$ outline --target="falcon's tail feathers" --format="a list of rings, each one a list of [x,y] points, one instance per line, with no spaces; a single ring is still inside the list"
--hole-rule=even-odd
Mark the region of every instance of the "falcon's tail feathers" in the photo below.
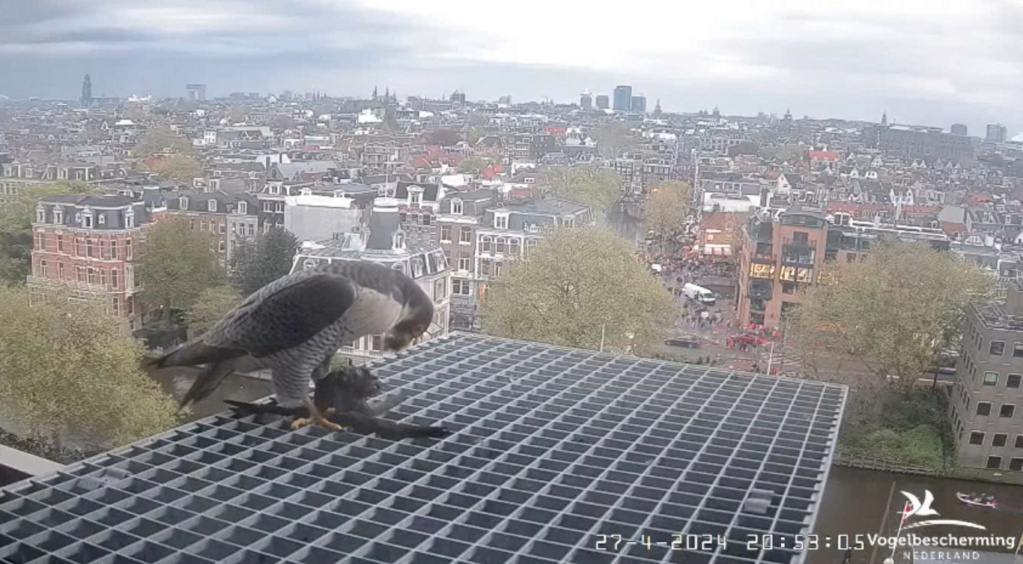
[[[357,433],[364,434],[375,434],[383,439],[396,440],[422,438],[440,438],[448,435],[452,432],[444,427],[418,426],[399,423],[363,414],[350,412],[340,412],[329,417],[330,420],[346,427]]]
[[[143,364],[145,368],[153,369],[178,366],[195,366],[205,364],[216,363],[241,356],[246,353],[237,350],[221,348],[208,345],[201,340],[194,340],[180,346],[165,354],[144,359]]]
[[[224,380],[229,375],[233,372],[233,364],[229,359],[224,361],[207,364],[198,375],[179,405],[184,408],[191,403],[195,403],[209,396]]]

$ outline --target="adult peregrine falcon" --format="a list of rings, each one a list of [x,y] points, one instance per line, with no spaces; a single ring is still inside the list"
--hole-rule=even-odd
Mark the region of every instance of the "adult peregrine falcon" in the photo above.
[[[314,385],[330,371],[330,360],[340,347],[364,336],[382,334],[386,350],[401,350],[426,331],[433,319],[434,307],[431,299],[416,282],[401,272],[372,262],[343,260],[286,275],[252,294],[205,333],[164,355],[149,361],[152,367],[192,366],[205,365],[182,401],[182,406],[206,398],[232,372],[235,360],[250,355],[264,362],[272,371],[272,381],[278,405],[285,408],[304,406],[308,408],[313,423],[336,431],[343,428],[327,420],[309,399],[310,377]]]

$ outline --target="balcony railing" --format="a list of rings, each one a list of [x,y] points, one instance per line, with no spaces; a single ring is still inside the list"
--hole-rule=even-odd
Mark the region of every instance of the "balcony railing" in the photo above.
[[[798,240],[790,238],[783,238],[783,245],[787,247],[809,248],[814,249],[818,246],[816,240]]]
[[[777,260],[777,256],[771,252],[754,252],[751,258],[752,262],[775,264]]]

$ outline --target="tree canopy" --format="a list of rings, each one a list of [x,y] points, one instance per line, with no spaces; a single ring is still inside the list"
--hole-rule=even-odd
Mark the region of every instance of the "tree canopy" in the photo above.
[[[561,167],[553,167],[547,171],[547,178],[552,194],[559,198],[590,206],[596,216],[601,216],[608,211],[621,195],[621,189],[622,181],[621,176],[611,169],[595,166],[565,166]]]
[[[634,345],[636,350],[643,351],[660,343],[672,319],[672,301],[670,295],[636,258],[634,249],[627,241],[608,231],[593,227],[552,229],[526,259],[512,263],[503,278],[492,283],[483,307],[485,329],[492,335],[538,341],[590,349],[600,349],[603,331],[604,351],[627,351]]]
[[[590,136],[597,142],[597,151],[603,158],[610,159],[616,158],[636,147],[638,141],[631,129],[627,124],[611,124],[595,128]]]
[[[188,311],[185,316],[190,337],[203,333],[241,302],[243,297],[237,288],[229,284],[224,284],[208,288],[202,292],[197,300]]]
[[[689,210],[692,196],[690,187],[687,183],[675,181],[667,181],[659,184],[651,189],[649,196],[644,205],[644,221],[647,231],[652,231],[658,238],[665,239],[681,228]]]
[[[153,157],[151,163],[148,167],[150,171],[170,180],[186,186],[192,186],[193,179],[201,176],[202,172],[202,167],[198,160],[189,155],[181,154],[167,155],[169,156]]]
[[[176,425],[177,405],[139,368],[144,349],[138,342],[120,332],[117,323],[99,303],[69,304],[66,295],[29,303],[29,294],[24,288],[0,287],[0,358],[0,408],[16,432],[52,445],[68,439],[111,447],[154,434]]]
[[[936,251],[921,243],[882,242],[857,261],[829,263],[822,275],[822,282],[810,288],[794,319],[798,345],[803,351],[804,367],[814,370],[814,354],[823,349],[852,351],[882,382],[911,384],[933,365],[937,354],[958,342],[965,309],[969,303],[989,297],[993,287],[991,279],[977,267],[963,262],[952,253]]]
[[[187,137],[176,133],[168,127],[155,127],[150,129],[135,148],[134,152],[136,156],[143,159],[153,155],[165,153],[178,154],[190,154],[192,151],[192,146]]]
[[[45,185],[31,185],[21,187],[19,195],[0,208],[0,282],[23,284],[30,272],[32,243],[31,225],[35,218],[36,208],[42,198],[56,195],[87,194],[97,192],[95,186],[83,182],[76,181]]]
[[[428,139],[428,143],[431,145],[448,146],[454,146],[462,140],[458,132],[450,129],[445,129],[437,129],[431,132]]]
[[[479,157],[469,157],[464,159],[459,167],[459,171],[463,173],[477,175],[483,170],[487,168],[490,164],[489,160]]]
[[[293,233],[281,228],[275,228],[260,235],[254,244],[239,245],[232,260],[232,279],[244,295],[249,295],[271,282],[289,273],[292,267],[294,257],[299,247],[299,242]]]
[[[149,231],[145,246],[139,259],[139,273],[143,286],[142,298],[148,306],[161,309],[161,318],[164,313],[187,311],[207,288],[223,284],[225,280],[225,273],[213,249],[214,239],[212,235],[192,230],[187,219],[169,218],[156,223]]]

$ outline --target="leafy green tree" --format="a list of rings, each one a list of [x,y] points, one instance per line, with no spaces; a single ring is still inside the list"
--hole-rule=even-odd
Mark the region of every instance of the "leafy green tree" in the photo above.
[[[234,285],[225,284],[208,288],[202,292],[198,299],[189,309],[184,317],[188,325],[189,337],[203,333],[241,302],[244,298]]]
[[[148,234],[145,246],[139,259],[139,273],[143,286],[142,298],[147,305],[157,311],[160,318],[169,313],[183,313],[192,307],[206,289],[225,283],[225,273],[213,249],[214,239],[212,235],[192,230],[188,221],[178,218],[167,218],[152,227]]]
[[[186,186],[192,186],[193,179],[201,176],[202,170],[201,165],[197,159],[189,155],[181,154],[168,155],[170,156],[155,157],[149,168],[152,172]]]
[[[662,241],[681,228],[689,211],[692,196],[690,187],[687,183],[675,181],[667,181],[652,188],[644,206],[644,221],[647,231],[651,231]]]
[[[437,145],[445,147],[455,145],[461,140],[461,136],[456,131],[449,129],[436,129],[430,133],[428,140],[428,144],[433,145]]]
[[[42,198],[59,195],[84,194],[96,193],[96,187],[83,182],[76,181],[49,185],[24,186],[17,197],[0,207],[0,282],[24,284],[31,268],[31,253],[33,241],[30,224],[35,221],[37,205]]]
[[[159,385],[141,371],[140,364],[144,350],[139,343],[121,332],[117,321],[107,313],[101,303],[69,303],[66,295],[51,295],[50,299],[31,301],[25,288],[0,287],[0,358],[0,409],[13,430],[47,444],[59,446],[67,438],[111,447],[148,436],[174,426],[177,420],[177,408],[173,399],[162,392]]]
[[[187,137],[176,133],[168,127],[155,127],[146,134],[135,148],[134,153],[136,157],[144,159],[153,155],[166,153],[175,154],[189,154],[194,150]]]
[[[619,157],[624,153],[634,149],[638,143],[638,139],[628,125],[622,124],[613,124],[599,127],[594,130],[591,135],[597,143],[597,151],[603,158],[612,159]]]
[[[569,167],[554,167],[548,170],[546,176],[552,194],[559,198],[590,206],[596,216],[602,216],[620,198],[622,180],[620,175],[610,169],[596,166],[573,166]]]
[[[806,367],[814,372],[815,355],[823,350],[853,351],[882,384],[910,386],[934,364],[940,352],[959,342],[965,309],[971,302],[987,299],[991,294],[993,286],[991,278],[977,267],[963,262],[952,253],[936,251],[921,243],[882,242],[857,261],[829,263],[821,274],[819,283],[809,288],[795,317],[793,325]]]
[[[478,175],[483,170],[487,168],[490,164],[489,160],[478,157],[469,157],[464,160],[459,167],[459,171],[467,174]]]
[[[271,282],[287,274],[291,271],[293,261],[299,247],[299,242],[292,232],[279,228],[275,228],[260,235],[255,244],[243,245],[239,246],[233,259],[233,272],[232,279],[245,295],[249,295]]]
[[[539,341],[590,349],[600,349],[602,340],[604,351],[629,351],[645,352],[662,342],[665,330],[672,321],[672,300],[669,294],[635,257],[635,250],[627,241],[608,231],[592,227],[551,229],[547,236],[525,259],[512,263],[503,278],[492,283],[483,306],[485,328],[491,335]]]

